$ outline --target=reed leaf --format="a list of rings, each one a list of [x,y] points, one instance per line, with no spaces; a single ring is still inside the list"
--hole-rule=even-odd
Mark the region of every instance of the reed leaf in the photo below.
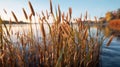
[[[108,46],[109,46],[112,41],[114,37],[114,35],[111,35],[107,44],[105,45]]]

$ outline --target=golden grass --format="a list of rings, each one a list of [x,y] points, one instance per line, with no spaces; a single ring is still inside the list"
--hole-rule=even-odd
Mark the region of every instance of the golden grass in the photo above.
[[[69,8],[69,13],[65,14],[64,12],[62,13],[60,9],[60,6],[58,6],[58,10],[56,10],[56,16],[54,16],[52,5],[52,1],[50,0],[50,11],[54,17],[53,18],[53,23],[51,24],[50,25],[48,20],[49,18],[47,9],[46,11],[46,15],[42,12],[41,12],[43,16],[42,18],[40,15],[36,15],[39,17],[34,19],[39,19],[39,21],[38,21],[40,25],[41,32],[42,34],[41,41],[40,41],[34,37],[35,34],[33,33],[32,26],[32,15],[35,16],[35,13],[32,6],[30,1],[28,1],[31,12],[30,16],[29,14],[30,28],[30,32],[20,34],[21,31],[18,32],[17,35],[13,34],[9,34],[10,33],[7,28],[5,24],[4,25],[5,28],[8,34],[0,34],[0,42],[1,40],[0,47],[0,66],[3,67],[9,67],[7,66],[14,67],[30,67],[28,66],[35,67],[96,67],[99,63],[99,59],[100,49],[104,38],[97,39],[100,37],[97,35],[101,34],[101,33],[97,31],[96,36],[98,37],[91,37],[88,32],[90,31],[89,24],[84,24],[84,22],[82,20],[82,15],[79,20],[78,18],[76,21],[76,25],[69,22],[72,22],[72,8]],[[11,35],[17,36],[17,43],[13,43],[10,37]],[[46,26],[47,24],[49,28],[49,32],[46,36],[46,32],[44,27],[44,23],[47,23]],[[0,19],[0,32],[2,31],[4,32],[6,31],[1,28],[4,26],[1,26],[2,21],[1,20],[3,19]],[[114,36],[111,36],[109,41],[107,45],[108,47]],[[15,17],[15,19],[17,23],[18,21],[13,11],[12,12],[14,19]],[[23,8],[23,10],[24,14],[26,19],[27,19],[27,14]],[[87,21],[87,11],[86,14],[85,18]],[[36,30],[39,31],[40,31],[40,30],[37,30],[37,27]],[[39,32],[35,32],[37,33]],[[9,35],[9,37],[7,36]]]

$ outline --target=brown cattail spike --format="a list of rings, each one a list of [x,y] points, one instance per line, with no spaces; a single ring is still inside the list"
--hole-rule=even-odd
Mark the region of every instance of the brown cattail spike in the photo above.
[[[69,10],[70,20],[72,16],[72,8],[70,6]]]
[[[58,4],[58,8],[59,18],[59,22],[61,22],[61,13],[60,6]]]
[[[35,14],[34,10],[30,1],[28,1],[28,2],[32,15],[35,16]]]
[[[18,23],[18,20],[16,16],[12,10],[11,12],[16,22]]]
[[[28,19],[28,17],[26,12],[24,8],[22,8],[25,18]]]
[[[7,12],[4,8],[3,10],[5,13],[6,15],[7,13]]]
[[[85,19],[87,20],[88,12],[86,11]]]
[[[52,2],[52,0],[50,0],[50,12],[53,14]]]

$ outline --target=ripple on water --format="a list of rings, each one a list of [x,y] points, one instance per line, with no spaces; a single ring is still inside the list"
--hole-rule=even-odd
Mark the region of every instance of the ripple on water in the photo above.
[[[114,38],[110,45],[111,46],[106,47],[106,42],[107,44],[108,39],[105,41],[102,47],[101,58],[100,56],[101,60],[100,58],[101,64],[101,66],[104,67],[120,67],[120,43],[118,40],[117,42],[115,38]]]

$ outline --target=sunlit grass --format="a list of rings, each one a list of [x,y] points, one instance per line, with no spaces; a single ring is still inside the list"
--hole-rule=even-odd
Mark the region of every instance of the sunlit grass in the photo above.
[[[28,66],[37,67],[66,67],[95,67],[99,65],[99,61],[100,49],[102,44],[105,38],[98,35],[102,32],[97,31],[95,35],[95,37],[93,37],[89,34],[90,30],[90,26],[89,23],[84,24],[86,23],[83,22],[87,20],[87,11],[86,14],[84,21],[80,20],[83,18],[80,18],[76,20],[76,24],[72,23],[72,8],[69,8],[69,13],[66,14],[60,10],[60,6],[59,5],[57,10],[56,8],[56,14],[53,13],[52,3],[51,0],[50,1],[50,13],[49,15],[47,10],[46,13],[42,12],[42,16],[36,16],[35,12],[29,0],[29,3],[28,1],[31,12],[28,17],[27,14],[24,8],[23,9],[24,15],[27,21],[28,20],[30,23],[29,29],[30,28],[29,32],[20,34],[18,34],[22,31],[20,31],[15,35],[10,33],[5,23],[3,27],[2,24],[2,19],[0,19],[0,61],[0,66],[5,67],[3,66],[8,67],[8,66],[13,67],[19,66],[22,67],[30,67]],[[33,31],[32,23],[33,18],[32,18],[33,16],[35,21],[35,19],[39,19],[39,27],[40,29],[36,31],[41,31],[42,36],[41,41],[37,40],[34,36],[35,35]],[[49,28],[49,34],[46,35],[46,31],[44,26],[45,22],[48,26]],[[14,43],[11,38],[12,35],[17,36],[17,41],[18,42]],[[48,20],[52,15],[53,23],[51,24],[49,24],[49,20]],[[12,12],[14,19],[15,17],[16,22],[18,22],[18,21],[14,13],[15,12]],[[108,47],[113,37],[113,35],[110,39],[110,40],[107,45]],[[5,30],[4,30],[1,28],[5,27]],[[6,29],[7,33],[6,35],[5,32],[5,31]],[[98,27],[97,30],[99,30]]]

